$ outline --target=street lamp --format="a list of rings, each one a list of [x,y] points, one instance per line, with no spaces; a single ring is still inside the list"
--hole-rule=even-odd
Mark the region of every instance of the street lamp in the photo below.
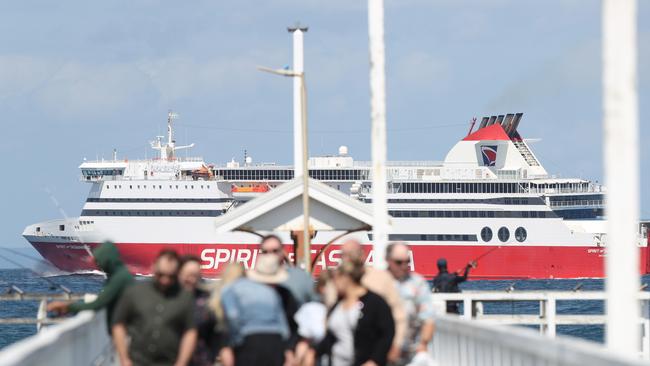
[[[301,160],[302,164],[300,164],[302,169],[301,173],[303,182],[302,204],[303,208],[303,260],[304,269],[309,272],[311,271],[311,262],[310,233],[309,220],[310,216],[309,211],[309,204],[308,185],[309,181],[308,162],[307,104],[307,98],[305,76],[305,72],[296,72],[292,70],[282,69],[275,69],[259,66],[256,68],[261,71],[292,78],[299,78],[300,84],[301,128],[301,148],[302,152]],[[294,165],[298,165],[298,161],[294,161]]]

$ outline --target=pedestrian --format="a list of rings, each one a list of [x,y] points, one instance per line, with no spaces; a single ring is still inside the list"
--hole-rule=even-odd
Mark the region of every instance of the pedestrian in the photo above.
[[[303,269],[293,266],[288,263],[287,259],[281,239],[275,235],[268,235],[262,238],[259,248],[262,254],[272,254],[276,256],[284,269],[288,274],[288,278],[279,285],[289,290],[297,302],[298,306],[311,301],[318,300],[314,291],[313,280],[312,276]]]
[[[444,257],[437,260],[438,273],[434,278],[433,284],[434,286],[434,292],[447,293],[457,293],[461,292],[458,285],[467,280],[471,268],[476,268],[476,262],[474,261],[468,263],[465,267],[463,275],[448,272],[447,260]],[[458,302],[454,301],[447,301],[446,309],[447,313],[459,314]]]
[[[210,300],[210,307],[214,314],[217,321],[217,332],[222,334],[223,340],[218,356],[221,365],[226,366],[230,366],[234,365],[234,353],[232,348],[228,346],[227,341],[228,343],[227,323],[221,301],[223,290],[230,284],[245,275],[244,267],[242,263],[229,262],[221,272],[219,280],[213,288]]]
[[[211,294],[205,287],[201,280],[201,263],[199,258],[193,255],[189,255],[181,258],[180,266],[178,276],[179,281],[183,288],[193,294],[195,303],[194,318],[198,334],[196,347],[193,353],[190,361],[190,365],[197,366],[205,366],[214,365],[216,359],[222,346],[223,340],[222,328],[217,323],[216,315],[209,306],[209,301]]]
[[[393,343],[394,333],[394,323],[390,308],[383,298],[362,285],[362,278],[364,274],[364,267],[362,263],[349,261],[341,263],[334,276],[334,282],[340,297],[339,301],[335,304],[330,313],[327,320],[328,334],[319,346],[319,354],[325,354],[330,366],[378,366],[387,364],[387,356]]]
[[[406,335],[401,347],[400,357],[394,364],[399,365],[408,365],[416,355],[422,353],[426,354],[428,345],[434,334],[433,307],[431,289],[427,281],[420,275],[414,272],[410,272],[410,249],[406,243],[390,243],[386,250],[386,258],[389,271],[397,281],[399,291],[408,321]]]
[[[106,242],[101,245],[92,251],[93,259],[98,268],[106,274],[106,281],[103,286],[97,297],[94,301],[86,303],[82,302],[77,302],[55,301],[48,304],[47,309],[48,312],[53,312],[63,315],[67,313],[75,313],[85,310],[92,310],[96,311],[101,309],[106,308],[107,329],[109,333],[111,332],[112,316],[113,310],[125,288],[132,284],[133,278],[122,261],[115,245],[111,242]]]
[[[283,270],[276,256],[260,254],[257,259],[255,269],[248,272],[247,277],[241,277],[223,288],[221,295],[221,303],[228,326],[228,348],[225,353],[233,352],[235,366],[263,365],[274,366],[282,366],[285,361],[285,354],[288,349],[289,329],[280,297],[274,288],[266,284],[277,284],[286,280],[288,276],[287,271]]]
[[[153,266],[153,280],[142,281],[131,286],[125,290],[116,307],[113,318],[113,340],[122,366],[139,365],[188,365],[196,344],[197,334],[194,318],[194,302],[192,294],[181,287],[177,279],[180,261],[177,253],[170,249],[164,249],[158,255]],[[126,341],[129,336],[130,342]]]
[[[315,285],[316,294],[320,297],[320,301],[313,301],[303,304],[294,316],[294,318],[298,326],[297,332],[300,339],[295,349],[295,356],[296,364],[302,366],[310,366],[315,364],[316,358],[316,347],[322,340],[326,334],[327,302],[331,305],[335,304],[337,295],[336,290],[332,282],[333,274],[332,270],[327,269],[320,272]],[[330,298],[331,300],[324,300]]]
[[[395,334],[392,347],[388,357],[389,362],[395,362],[399,357],[401,347],[404,341],[406,331],[407,323],[406,315],[404,309],[395,280],[388,271],[378,269],[371,266],[366,266],[362,281],[363,286],[382,297],[387,302],[390,307],[395,324]],[[341,248],[341,252],[342,262],[353,262],[364,263],[364,253],[360,242],[354,239],[349,239],[344,242]]]

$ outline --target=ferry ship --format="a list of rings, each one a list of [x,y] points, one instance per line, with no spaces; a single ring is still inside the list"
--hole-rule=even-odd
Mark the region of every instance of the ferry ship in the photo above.
[[[444,256],[452,267],[460,268],[473,259],[480,258],[478,266],[472,273],[474,279],[554,278],[590,278],[603,276],[607,241],[604,212],[605,187],[595,182],[577,178],[559,178],[549,175],[518,130],[523,113],[485,117],[451,148],[443,161],[397,161],[388,163],[388,207],[392,220],[391,241],[405,241],[411,245],[411,269],[430,278],[436,274],[436,260]],[[114,159],[84,162],[79,166],[82,180],[91,186],[79,217],[41,222],[27,227],[22,234],[41,255],[62,270],[74,272],[96,269],[89,251],[107,239],[116,243],[126,264],[133,273],[149,274],[151,263],[160,249],[170,247],[183,254],[200,256],[206,276],[216,276],[227,262],[241,262],[247,267],[254,266],[259,238],[249,233],[216,234],[215,218],[293,178],[294,168],[270,163],[254,164],[249,156],[241,162],[233,160],[223,165],[212,165],[199,158],[181,158],[175,152],[194,146],[176,146],[173,130],[174,114],[170,112],[167,121],[167,137],[159,136],[150,146],[159,152],[157,158],[142,160]],[[367,204],[372,201],[370,163],[354,160],[343,145],[336,155],[309,158],[309,176]],[[641,256],[640,273],[649,273],[648,223],[639,223],[638,242],[624,244],[638,246]],[[340,263],[340,249],[334,244],[316,264],[315,271]],[[314,252],[339,233],[319,233],[313,238]],[[351,234],[371,248],[371,232]],[[289,235],[282,236],[290,252]]]

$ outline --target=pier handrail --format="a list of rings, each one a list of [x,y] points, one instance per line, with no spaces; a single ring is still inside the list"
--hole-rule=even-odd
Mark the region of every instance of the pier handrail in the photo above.
[[[9,346],[0,351],[0,363],[7,366],[16,365],[24,366],[51,365],[113,365],[117,363],[115,358],[111,341],[106,328],[105,310],[97,312],[84,311],[56,325],[47,327],[35,335]]]
[[[509,326],[489,325],[479,322],[465,320],[456,316],[440,315],[435,318],[436,330],[432,346],[432,355],[437,365],[540,365],[573,366],[583,365],[596,366],[628,366],[647,365],[640,360],[621,357],[609,352],[601,345],[567,337],[563,337],[552,339],[541,335],[530,329]]]

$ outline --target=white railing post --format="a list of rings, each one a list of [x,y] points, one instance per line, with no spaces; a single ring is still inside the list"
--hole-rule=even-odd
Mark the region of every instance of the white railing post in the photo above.
[[[553,296],[549,296],[546,301],[546,336],[553,338],[556,336],[556,300]]]
[[[607,293],[606,310],[607,314],[606,337],[607,346],[614,352],[630,356],[638,354],[639,326],[639,313],[638,290],[640,286],[639,275],[639,251],[637,245],[639,201],[639,181],[637,67],[636,0],[603,0],[603,92],[605,181],[607,186],[606,210],[608,235],[606,262],[606,289]]]

